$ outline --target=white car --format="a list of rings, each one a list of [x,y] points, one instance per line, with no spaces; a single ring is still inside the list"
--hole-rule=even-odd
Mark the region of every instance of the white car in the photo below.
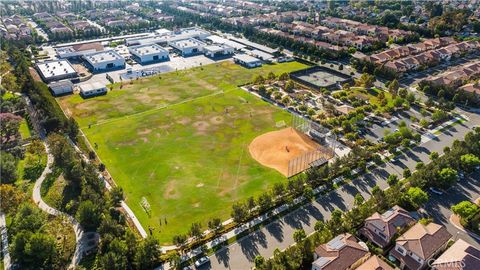
[[[439,190],[432,187],[430,187],[430,191],[438,195],[443,195],[443,192]]]
[[[203,257],[202,257],[196,261],[194,262],[196,263],[194,263],[196,267],[199,267],[210,261],[211,260],[207,257],[205,256]]]

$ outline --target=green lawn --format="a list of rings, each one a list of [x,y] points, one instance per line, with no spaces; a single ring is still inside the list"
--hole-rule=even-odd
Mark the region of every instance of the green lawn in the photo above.
[[[170,243],[173,235],[187,232],[192,222],[201,222],[204,227],[210,218],[219,217],[225,220],[229,218],[232,204],[236,201],[259,195],[274,183],[285,180],[284,176],[272,169],[264,167],[250,157],[247,146],[256,136],[275,129],[276,121],[290,121],[290,114],[240,89],[236,85],[248,83],[255,74],[266,74],[270,71],[278,73],[306,68],[301,63],[293,63],[270,65],[255,69],[247,69],[231,63],[214,64],[188,72],[170,73],[125,85],[122,90],[117,89],[105,96],[84,101],[76,95],[60,99],[60,103],[75,116],[91,144],[98,144],[97,153],[119,185],[123,187],[128,203],[146,230],[151,226],[162,244]],[[146,198],[151,208],[150,215],[141,206],[142,198]]]
[[[22,119],[21,123],[20,121],[19,131],[21,136],[24,140],[29,138],[31,137],[31,133],[27,122],[25,119]]]
[[[351,87],[349,91],[347,91],[351,97],[352,95],[354,99],[355,98],[356,98],[364,100],[368,100],[369,103],[373,105],[381,106],[381,101],[378,96],[382,91],[384,95],[388,105],[393,106],[393,101],[391,93],[382,90],[377,88],[366,89],[361,87]]]

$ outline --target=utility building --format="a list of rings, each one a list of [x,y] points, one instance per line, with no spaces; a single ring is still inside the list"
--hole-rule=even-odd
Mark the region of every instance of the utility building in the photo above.
[[[262,61],[254,57],[244,54],[239,54],[232,57],[234,58],[234,62],[243,66],[250,68],[258,67],[262,65]]]
[[[204,54],[208,57],[212,58],[228,56],[233,54],[235,49],[227,45],[209,45],[204,47]]]
[[[205,43],[193,38],[189,38],[187,39],[170,42],[169,41],[169,45],[179,52],[183,56],[189,56],[198,54],[203,52],[203,50],[206,45]]]
[[[73,83],[69,80],[65,80],[63,81],[54,82],[49,84],[48,85],[48,86],[54,96],[57,96],[69,94],[73,93]]]
[[[110,50],[108,51],[104,51],[86,55],[83,57],[87,63],[92,72],[100,72],[112,70],[125,68],[125,59],[114,50]]]
[[[141,64],[146,64],[155,62],[164,61],[169,59],[169,54],[167,50],[160,46],[156,44],[151,44],[149,45],[141,45],[137,46],[129,47],[129,51],[137,62]]]
[[[83,98],[87,98],[100,95],[103,95],[107,93],[107,89],[106,86],[98,82],[93,82],[95,83],[91,83],[83,84],[79,86],[80,90],[80,94]]]

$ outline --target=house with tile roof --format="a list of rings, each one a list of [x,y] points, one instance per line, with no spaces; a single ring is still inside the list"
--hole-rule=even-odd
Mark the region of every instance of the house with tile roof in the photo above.
[[[463,240],[459,239],[439,257],[431,264],[432,268],[436,270],[475,270],[480,269],[480,250],[469,244]]]
[[[358,270],[393,270],[395,269],[386,262],[381,259],[376,255],[375,255],[373,256],[372,256],[366,261],[357,268],[355,269]]]
[[[312,270],[341,270],[354,269],[366,261],[371,256],[365,243],[356,241],[358,240],[352,235],[347,233],[339,235],[325,244],[316,247],[314,254],[314,261],[312,264]]]
[[[382,214],[377,212],[372,215],[365,220],[365,224],[360,230],[360,234],[366,237],[370,241],[383,248],[389,245],[392,240],[397,233],[403,229],[415,223],[415,220],[410,216],[408,212],[399,206],[395,205],[395,206],[388,210]]]
[[[400,268],[404,269],[415,270],[423,269],[427,267],[429,261],[437,255],[444,251],[448,243],[452,236],[444,226],[434,223],[430,223],[426,225],[419,223],[417,223],[407,231],[399,237],[397,238],[395,247],[388,253],[400,262]]]

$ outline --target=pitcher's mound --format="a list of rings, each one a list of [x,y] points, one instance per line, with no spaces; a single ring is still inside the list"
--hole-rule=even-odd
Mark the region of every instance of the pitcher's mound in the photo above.
[[[306,135],[290,127],[277,131],[269,132],[256,137],[249,146],[249,152],[253,158],[263,165],[275,169],[284,175],[288,177],[288,165],[290,160],[303,154],[306,152],[317,149],[321,146]]]

